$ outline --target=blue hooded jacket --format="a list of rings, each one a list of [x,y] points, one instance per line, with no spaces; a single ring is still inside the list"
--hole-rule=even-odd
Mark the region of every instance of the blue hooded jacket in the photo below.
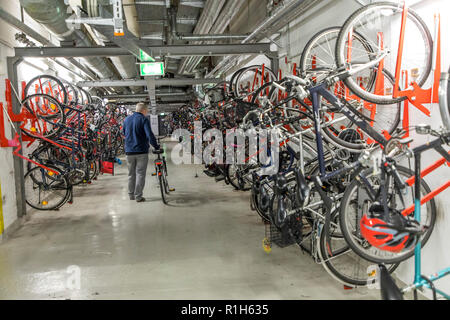
[[[155,137],[151,130],[150,123],[149,119],[139,112],[135,112],[135,113],[129,116],[124,120],[123,127],[123,133],[125,137],[125,151],[127,155],[138,154],[144,154],[149,152],[149,142],[155,149],[159,149],[159,146]]]

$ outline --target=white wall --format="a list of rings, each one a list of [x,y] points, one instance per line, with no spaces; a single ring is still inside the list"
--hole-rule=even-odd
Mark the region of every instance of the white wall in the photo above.
[[[286,65],[283,58],[280,62],[280,67],[284,75],[292,72],[292,62],[299,64],[300,56],[305,45],[314,34],[327,27],[342,25],[350,14],[362,6],[355,0],[326,0],[320,2],[313,10],[299,17],[282,31],[280,41],[284,47],[280,51],[281,56],[286,55],[290,61],[291,65]],[[448,247],[450,231],[450,204],[449,189],[436,198],[438,209],[438,216],[434,232],[423,252],[422,269],[423,274],[430,275],[436,271],[450,266],[450,251]],[[441,13],[442,50],[443,70],[447,71],[450,63],[450,44],[448,40],[450,36],[450,0],[430,0],[424,1],[408,0],[412,6],[427,24],[433,36],[434,30],[433,18],[435,13]],[[430,119],[411,105],[410,110],[410,125],[426,123],[437,129],[441,124],[438,104],[425,105],[431,109],[432,116]],[[448,167],[442,167],[425,179],[432,189],[441,185],[449,179],[450,175]],[[412,259],[401,264],[396,274],[403,281],[410,284],[413,280],[413,260]],[[422,167],[429,165],[439,158],[438,154],[432,150],[423,155]],[[438,287],[450,293],[450,277],[437,282]],[[422,136],[418,136],[412,135],[415,140],[411,147],[420,145],[429,138]],[[413,46],[405,50],[414,50]],[[426,89],[431,84],[429,79]],[[365,0],[361,2],[369,3]]]
[[[450,266],[450,251],[448,245],[450,238],[450,201],[448,189],[437,197],[437,201],[438,215],[434,231],[428,243],[422,252],[422,274],[429,275],[439,270]],[[434,26],[433,17],[436,12],[441,13],[442,69],[447,71],[450,64],[450,44],[448,40],[450,37],[450,1],[446,0],[430,0],[423,1],[413,6],[414,10],[420,15],[427,24],[432,34],[434,35]],[[436,129],[442,125],[438,104],[429,105],[424,105],[431,110],[431,117],[428,117],[414,107],[410,107],[410,113],[411,125],[415,125],[423,123],[429,124]],[[444,166],[424,178],[432,189],[439,187],[449,180],[450,176],[450,172],[448,167]],[[400,279],[406,282],[412,282],[414,271],[414,262],[411,258],[408,262],[401,264],[397,272]],[[422,169],[441,158],[435,151],[428,151],[422,155]],[[437,287],[447,292],[450,292],[450,278],[448,277],[436,282]],[[430,137],[417,135],[412,135],[414,139],[412,147],[422,144],[428,141]],[[431,76],[424,88],[430,88],[432,80]],[[406,50],[413,50],[412,47]]]

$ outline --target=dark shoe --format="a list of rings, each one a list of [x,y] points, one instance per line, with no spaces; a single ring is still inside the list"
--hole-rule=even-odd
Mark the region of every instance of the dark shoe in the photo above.
[[[136,202],[145,202],[146,200],[143,196],[142,198],[136,199]]]

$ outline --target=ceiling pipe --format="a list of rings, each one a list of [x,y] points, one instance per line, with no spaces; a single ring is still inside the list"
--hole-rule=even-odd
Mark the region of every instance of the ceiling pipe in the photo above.
[[[17,29],[29,36],[44,46],[55,46],[49,40],[42,36],[31,28],[18,19],[13,16],[4,10],[0,8],[0,18]],[[83,72],[83,74],[89,78],[89,79],[93,80],[98,78],[93,72],[73,58],[65,58],[73,67],[78,69]],[[56,63],[60,64],[59,62]]]
[[[152,24],[163,25],[168,24],[168,20],[165,18],[163,19],[151,19],[137,20],[138,23]],[[180,17],[178,18],[177,19],[177,24],[196,25],[198,21],[198,19],[193,17]]]
[[[135,4],[136,0],[123,0],[123,10],[127,26],[127,27],[132,34],[139,38],[140,34],[139,24],[136,22],[137,12]]]
[[[69,29],[65,21],[69,16],[67,11],[68,7],[64,2],[64,0],[20,0],[20,3],[30,17],[40,23],[50,31],[61,41],[76,41],[78,45],[91,46],[92,42],[81,30]],[[92,69],[97,71],[99,75],[104,78],[119,79],[120,78],[114,69],[102,58],[90,57],[92,58],[85,58],[86,62]]]
[[[210,30],[219,15],[221,10],[225,4],[225,0],[207,0],[207,1],[196,26],[193,33],[196,34],[207,34]],[[184,73],[188,63],[191,61],[190,57],[183,59],[180,64],[178,69],[178,73],[180,74]],[[192,44],[198,44],[199,42],[194,41]]]
[[[168,39],[168,44],[171,45],[173,44],[175,39],[177,39],[178,35],[177,34],[177,7],[173,6],[166,8],[168,19],[169,17],[169,28]]]
[[[167,1],[163,0],[157,0],[151,1],[139,0],[134,2],[137,5],[145,5],[166,6]],[[195,7],[199,8],[203,8],[204,6],[205,1],[195,0],[197,1],[181,0],[180,0],[179,4],[181,5]],[[129,5],[124,3],[124,6]]]
[[[244,1],[238,0],[228,0],[214,24],[211,28],[209,32],[212,33],[220,34],[224,32],[238,12],[244,3]],[[192,73],[199,63],[202,61],[203,57],[191,57],[190,61],[186,69],[186,73]],[[209,43],[215,43],[213,42],[206,42]]]
[[[137,70],[135,60],[133,57],[113,57],[111,59],[118,70],[122,78],[126,79],[131,78],[137,77]],[[99,15],[99,7],[103,5],[109,4],[109,1],[101,0],[83,0],[82,3],[83,9],[85,9],[90,17],[97,17],[93,15]],[[109,42],[108,38],[95,28],[91,28],[96,36],[102,43]],[[130,21],[132,26],[133,26],[134,17],[129,17],[133,20],[127,20],[127,22]],[[134,91],[138,91],[143,89],[135,87],[136,88],[130,88]],[[109,10],[108,13],[112,14]],[[128,28],[128,22],[126,27]],[[131,29],[128,29],[131,33]],[[128,0],[129,2],[133,0]]]
[[[287,24],[298,16],[299,11],[304,10],[304,2],[308,0],[291,0],[284,3],[284,5],[275,10],[271,16],[266,19],[258,26],[255,29],[247,38],[241,41],[242,44],[246,43],[255,42],[265,38],[274,25],[277,25],[278,29]],[[229,69],[233,67],[238,59],[231,56],[227,56],[220,62],[216,66],[212,71],[210,71],[206,77],[212,77],[217,74],[219,75]],[[317,3],[317,0],[313,0],[309,3]],[[229,68],[225,70],[225,68]]]

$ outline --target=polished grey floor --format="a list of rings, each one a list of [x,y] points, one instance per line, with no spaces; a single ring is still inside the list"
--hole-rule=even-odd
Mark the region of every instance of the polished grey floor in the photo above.
[[[162,204],[155,177],[151,176],[153,163],[151,159],[144,195],[149,202],[139,203],[128,200],[126,163],[116,167],[116,176],[102,176],[90,186],[77,188],[74,205],[67,205],[57,212],[35,212],[24,225],[0,245],[0,299],[25,299],[378,299],[378,291],[362,288],[346,290],[308,256],[294,247],[280,249],[275,247],[269,255],[262,248],[264,226],[253,211],[249,210],[249,193],[238,192],[223,183],[218,183],[203,174],[201,166],[188,165],[180,166],[169,164],[169,180],[177,190],[171,197],[169,207]]]

